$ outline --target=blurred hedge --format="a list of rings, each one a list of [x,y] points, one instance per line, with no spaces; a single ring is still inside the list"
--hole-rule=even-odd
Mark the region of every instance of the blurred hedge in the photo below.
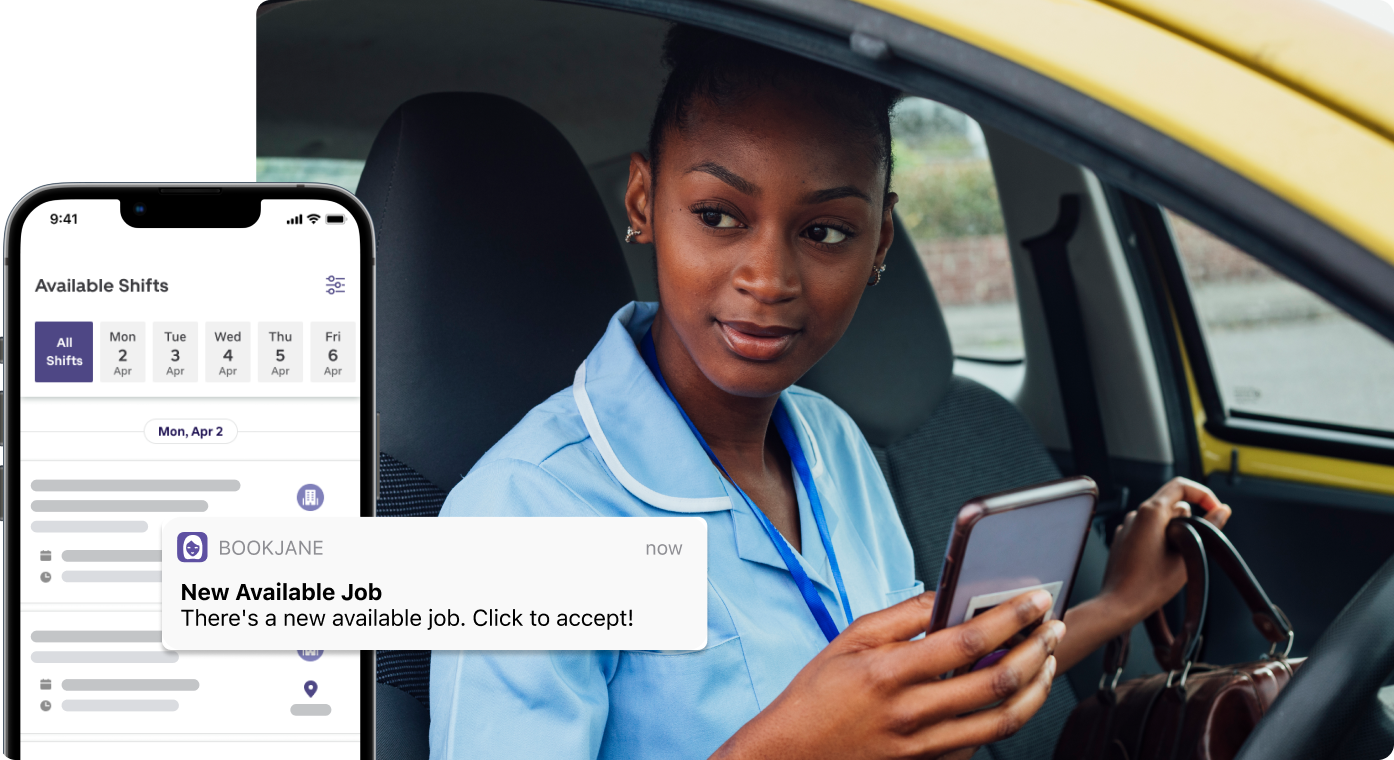
[[[989,161],[984,159],[935,160],[918,152],[897,150],[895,172],[892,180],[893,190],[901,196],[897,209],[913,240],[923,242],[934,239],[971,237],[1004,233],[1004,227],[996,188]]]

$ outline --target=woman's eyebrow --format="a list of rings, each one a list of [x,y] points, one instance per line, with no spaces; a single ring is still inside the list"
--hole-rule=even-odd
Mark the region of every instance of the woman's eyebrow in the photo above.
[[[758,186],[734,173],[725,167],[713,162],[707,161],[695,165],[688,169],[688,173],[695,172],[701,172],[708,173],[746,195],[753,196],[758,196],[760,192]]]
[[[805,196],[804,203],[811,205],[849,197],[859,198],[869,203],[871,199],[866,193],[853,186],[845,185],[837,187],[815,191]]]

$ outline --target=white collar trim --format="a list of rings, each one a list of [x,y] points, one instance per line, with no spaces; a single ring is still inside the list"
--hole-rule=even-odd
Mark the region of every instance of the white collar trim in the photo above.
[[[609,470],[626,489],[637,498],[655,507],[674,512],[695,513],[723,511],[731,509],[732,505],[729,497],[680,497],[661,494],[642,484],[627,471],[614,452],[600,425],[586,390],[586,365],[584,360],[576,371],[572,388],[574,398],[585,426]]]

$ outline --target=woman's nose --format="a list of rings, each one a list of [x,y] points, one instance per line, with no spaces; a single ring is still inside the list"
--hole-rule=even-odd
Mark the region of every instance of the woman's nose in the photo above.
[[[763,303],[776,303],[793,299],[801,293],[801,281],[795,253],[787,239],[773,230],[763,230],[758,234],[750,237],[750,244],[741,251],[742,259],[734,269],[732,283],[736,289],[753,297]]]

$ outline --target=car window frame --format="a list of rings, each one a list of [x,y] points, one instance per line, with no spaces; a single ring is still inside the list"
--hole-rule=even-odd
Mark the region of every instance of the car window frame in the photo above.
[[[1169,297],[1170,308],[1180,337],[1179,347],[1190,370],[1195,392],[1204,412],[1204,430],[1224,442],[1394,466],[1394,432],[1360,428],[1333,423],[1268,415],[1231,409],[1224,402],[1208,343],[1172,230],[1160,206],[1134,197],[1134,202],[1150,207],[1148,213],[1134,214],[1131,233],[1146,236],[1148,246],[1152,250]],[[1293,279],[1294,284],[1320,296],[1302,280]],[[1237,245],[1240,252],[1262,263],[1263,259]]]

